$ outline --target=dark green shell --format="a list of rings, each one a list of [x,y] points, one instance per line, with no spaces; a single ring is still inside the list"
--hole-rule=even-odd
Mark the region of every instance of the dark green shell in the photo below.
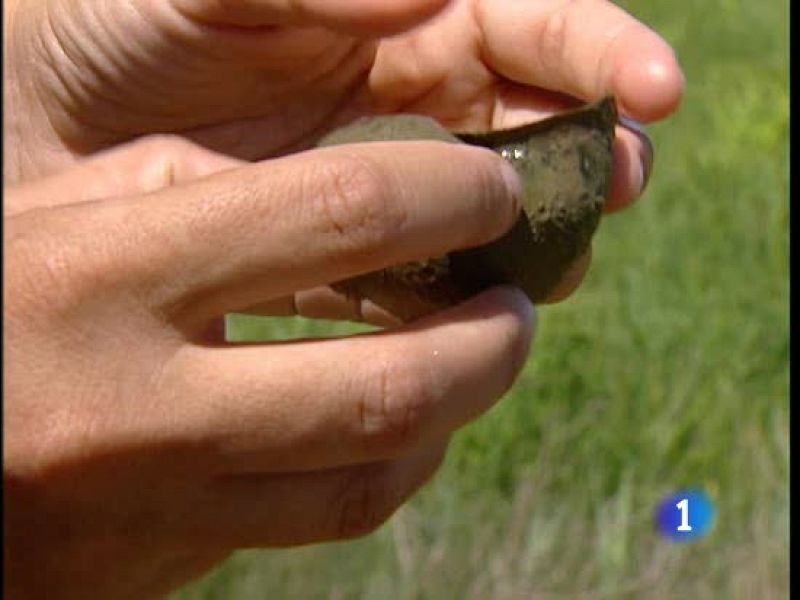
[[[321,140],[319,146],[371,141],[429,139],[484,146],[494,149],[512,163],[520,175],[523,183],[522,214],[510,231],[497,240],[484,246],[452,252],[445,256],[399,265],[337,283],[334,288],[360,298],[366,298],[406,322],[453,304],[494,285],[511,284],[521,288],[534,303],[546,300],[578,257],[587,250],[599,222],[610,187],[612,167],[612,145],[617,115],[613,98],[606,99],[526,126],[492,132],[452,134],[432,119],[417,115],[396,115],[364,118],[333,132]]]

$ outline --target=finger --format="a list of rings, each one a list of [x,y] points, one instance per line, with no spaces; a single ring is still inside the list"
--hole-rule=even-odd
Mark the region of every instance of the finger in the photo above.
[[[209,319],[264,301],[395,264],[442,254],[452,249],[480,245],[500,236],[511,226],[518,212],[519,181],[508,163],[490,151],[461,145],[430,142],[360,144],[322,149],[220,173],[186,185],[172,187],[144,197],[90,207],[91,216],[76,209],[48,216],[54,236],[70,236],[68,250],[83,260],[82,269],[102,268],[94,284],[108,284],[148,295],[145,301],[189,330],[204,328]],[[69,233],[74,220],[81,220],[82,236],[73,236]]]
[[[443,459],[447,443],[446,439],[436,441],[400,459],[318,472],[240,476],[220,479],[215,483],[202,503],[196,529],[204,537],[235,548],[244,547],[283,546],[357,537],[373,531],[390,517],[396,509],[433,475]]]
[[[502,75],[520,83],[556,91],[584,99],[595,99],[607,94],[615,95],[622,111],[629,116],[646,122],[661,118],[675,110],[681,98],[684,79],[673,52],[661,37],[618,7],[604,0],[534,2],[516,1],[500,3],[484,0],[477,3],[477,19],[482,32],[483,54],[490,67]]]
[[[321,287],[305,291],[250,307],[240,312],[247,314],[276,317],[299,316],[315,319],[343,320],[364,323],[380,327],[394,327],[402,324],[401,320],[384,309],[365,298],[356,298],[350,295],[339,293],[328,287]],[[541,304],[551,304],[559,302],[567,298],[575,292],[585,277],[591,263],[591,246],[575,262],[567,271],[551,293]]]
[[[176,388],[176,397],[191,398],[191,404],[180,410],[182,425],[165,429],[166,443],[181,445],[175,430],[183,431],[187,442],[209,451],[204,460],[221,473],[312,470],[373,461],[399,456],[423,443],[444,435],[485,411],[508,389],[524,363],[533,331],[533,309],[524,294],[513,288],[504,287],[491,289],[456,307],[387,332],[342,338],[265,345],[218,348],[187,346],[170,365],[169,389]],[[166,407],[167,415],[156,409],[143,417],[153,431],[164,430],[164,423],[173,422],[174,407]]]
[[[252,306],[239,312],[246,314],[275,317],[298,316],[314,319],[340,320],[364,323],[380,327],[395,327],[403,324],[400,319],[366,298],[359,298],[337,292],[328,287],[319,287]],[[567,271],[550,294],[541,304],[553,304],[566,299],[576,291],[588,271],[591,261],[591,248],[584,252]]]
[[[611,186],[608,199],[603,210],[608,213],[615,212],[629,205],[644,192],[651,174],[654,157],[654,148],[649,138],[636,123],[628,119],[623,119],[623,125],[616,127],[616,135],[613,145],[613,166]]]
[[[218,0],[175,0],[174,4],[182,12],[200,21],[244,27],[258,27],[280,25],[315,25],[353,34],[374,36],[400,32],[434,15],[447,4],[449,0],[383,0],[379,2],[367,0],[237,0],[222,2]]]
[[[241,161],[213,152],[176,136],[161,135],[145,137],[133,142],[94,155],[67,169],[46,178],[18,186],[4,204],[4,213],[9,215],[35,208],[41,208],[149,192],[182,183],[243,164]]]

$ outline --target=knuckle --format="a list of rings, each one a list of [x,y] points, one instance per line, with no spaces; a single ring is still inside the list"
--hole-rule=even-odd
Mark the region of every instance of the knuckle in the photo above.
[[[69,265],[72,261],[65,257],[65,247],[55,244],[49,244],[33,231],[17,231],[12,239],[6,240],[5,249],[7,258],[6,265],[6,283],[14,292],[8,296],[14,299],[13,305],[20,303],[34,311],[44,308],[55,308],[50,306],[43,308],[42,304],[56,303],[63,306],[71,296],[74,284],[70,275],[72,269]]]
[[[425,412],[436,400],[432,398],[430,389],[425,383],[424,370],[414,367],[409,360],[390,359],[375,362],[370,374],[363,394],[357,402],[359,432],[363,442],[365,454],[369,456],[380,455],[396,455],[414,448],[420,441],[423,436],[423,425],[426,421]]]
[[[342,252],[361,253],[378,248],[396,236],[405,224],[406,216],[399,194],[387,173],[375,162],[369,158],[353,154],[342,154],[335,159],[318,166],[313,176],[312,203],[315,220],[322,234],[336,238]]]
[[[331,506],[333,507],[334,531],[337,538],[351,538],[363,536],[377,529],[393,514],[397,507],[397,497],[393,492],[387,468],[381,465],[366,465],[357,468],[346,478]]]
[[[63,231],[63,223],[52,223],[53,219],[48,209],[26,213],[26,222],[6,244],[5,248],[11,258],[7,263],[7,283],[14,288],[15,304],[26,304],[28,310],[43,311],[61,316],[72,311],[98,295],[98,289],[106,288],[120,276],[111,259],[112,253],[103,243],[95,244],[93,240],[91,253],[85,243],[73,243],[58,232]]]

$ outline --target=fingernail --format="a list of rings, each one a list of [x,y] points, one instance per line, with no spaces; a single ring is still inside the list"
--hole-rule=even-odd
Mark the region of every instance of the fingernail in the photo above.
[[[650,178],[652,170],[654,154],[654,149],[650,139],[645,132],[643,126],[637,121],[625,116],[621,116],[619,120],[621,125],[633,133],[639,138],[641,145],[639,149],[639,153],[641,172],[641,182],[639,192],[640,195],[646,188]]]
[[[525,325],[525,335],[521,336],[513,351],[513,371],[517,374],[521,370],[525,363],[532,347],[536,326],[536,308],[525,293],[520,289],[513,286],[502,286],[508,295],[511,304],[514,308],[516,313],[523,317]]]
[[[502,159],[501,166],[501,173],[509,194],[514,200],[516,206],[520,206],[522,195],[522,184],[520,176],[510,162]]]
[[[643,145],[640,151],[640,156],[642,167],[642,183],[640,193],[644,192],[651,176],[654,154],[654,149],[652,143],[646,135],[642,137]]]
[[[534,326],[536,319],[536,311],[535,307],[527,295],[519,288],[509,285],[499,286],[508,297],[516,312],[522,315],[529,327]]]

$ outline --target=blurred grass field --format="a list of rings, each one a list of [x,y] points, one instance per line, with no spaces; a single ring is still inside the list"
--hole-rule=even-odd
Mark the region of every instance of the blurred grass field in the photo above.
[[[514,389],[489,414],[456,434],[445,464],[433,482],[374,535],[356,541],[295,549],[239,552],[214,572],[175,593],[172,600],[337,599],[544,599],[712,598],[769,600],[788,597],[788,338],[788,2],[650,0],[621,4],[664,36],[675,47],[687,77],[685,100],[676,116],[649,129],[657,152],[653,177],[641,203],[604,221],[595,240],[593,265],[583,287],[563,305],[541,308],[535,349]],[[661,495],[691,484],[705,487],[717,505],[717,520],[708,538],[689,544],[671,544],[656,536],[651,513]],[[230,324],[240,339],[339,334],[358,330],[349,325],[234,317]]]

